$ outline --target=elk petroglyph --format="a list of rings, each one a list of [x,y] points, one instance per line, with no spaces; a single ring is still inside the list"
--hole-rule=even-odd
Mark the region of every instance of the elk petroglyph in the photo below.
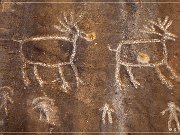
[[[80,20],[81,16],[77,19],[75,20],[72,14],[72,12],[68,17],[64,14],[63,18],[65,19],[63,20],[62,21],[59,17],[58,19],[58,23],[59,21],[60,25],[53,25],[55,26],[53,27],[66,36],[52,35],[46,36],[34,37],[17,40],[18,39],[13,39],[13,41],[18,42],[20,45],[20,56],[22,60],[23,64],[21,69],[22,71],[22,75],[24,82],[24,83],[27,87],[31,82],[27,74],[27,66],[31,65],[32,66],[33,66],[34,75],[40,86],[43,87],[46,83],[41,77],[38,72],[38,67],[45,67],[51,69],[58,69],[58,73],[60,77],[61,78],[58,77],[54,80],[50,82],[52,83],[57,82],[60,80],[62,80],[62,87],[66,93],[67,91],[68,93],[68,89],[70,89],[70,86],[68,82],[66,81],[65,76],[62,69],[63,66],[70,65],[74,73],[76,80],[77,86],[77,88],[81,82],[82,84],[82,81],[79,76],[77,68],[74,63],[75,58],[77,51],[77,40],[80,38],[84,39],[87,41],[93,41],[96,37],[95,33],[86,34],[85,32],[80,30],[78,24],[77,24]],[[27,59],[23,51],[24,45],[25,43],[33,41],[34,42],[42,41],[46,41],[48,40],[52,40],[65,41],[70,43],[73,47],[72,52],[70,56],[70,58],[68,62],[58,62],[54,64],[48,63],[38,62]]]
[[[132,72],[132,68],[152,67],[153,68],[155,69],[162,83],[165,84],[170,90],[173,86],[173,85],[162,73],[159,67],[162,65],[166,66],[166,67],[170,72],[172,76],[173,79],[177,79],[178,77],[175,73],[173,69],[171,67],[168,62],[168,55],[167,44],[167,40],[171,40],[175,41],[175,39],[177,36],[171,33],[167,30],[170,26],[172,23],[171,19],[169,22],[167,15],[164,20],[165,21],[161,21],[161,20],[159,17],[157,22],[151,21],[150,20],[149,25],[144,25],[144,30],[140,31],[144,33],[153,34],[158,36],[161,38],[153,39],[147,39],[131,40],[127,40],[121,41],[116,49],[113,49],[109,46],[108,45],[109,50],[116,53],[116,64],[115,75],[116,85],[118,88],[118,89],[122,90],[122,85],[123,87],[120,77],[120,68],[122,65],[125,66],[127,72],[130,78],[130,80],[134,87],[136,88],[141,84],[137,81]],[[162,47],[163,51],[163,57],[161,61],[155,62],[150,62],[150,57],[148,54],[141,52],[138,53],[137,58],[137,63],[126,62],[121,59],[122,47],[128,45],[137,45],[146,44],[148,43],[160,43]],[[158,30],[156,29],[161,29],[159,30],[163,32],[156,31]]]
[[[167,108],[160,113],[163,115],[168,111],[169,113],[168,128],[169,131],[172,131],[173,129],[172,128],[171,126],[173,119],[176,123],[178,131],[180,131],[180,125],[176,111],[180,112],[180,108],[176,105],[175,104],[174,102],[169,102],[168,104],[168,108]],[[174,129],[175,132],[177,130],[175,129]]]

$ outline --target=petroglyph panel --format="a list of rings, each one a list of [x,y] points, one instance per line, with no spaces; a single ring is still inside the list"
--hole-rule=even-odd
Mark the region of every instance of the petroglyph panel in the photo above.
[[[170,2],[165,0],[166,4],[155,0],[151,3],[142,0],[114,1],[107,0],[104,2],[98,2],[94,0],[90,2],[69,0],[59,1],[20,1],[6,2],[3,0],[0,6],[0,85],[0,130],[3,132],[30,132],[33,134],[50,134],[50,132],[77,133],[88,134],[98,133],[110,134],[109,132],[118,134],[132,132],[162,132],[166,132],[171,131],[178,132],[179,128],[179,116],[178,112],[180,99],[179,84],[180,77],[179,62],[180,53],[179,46],[180,27],[179,26],[179,4]],[[160,112],[165,115],[163,117]]]

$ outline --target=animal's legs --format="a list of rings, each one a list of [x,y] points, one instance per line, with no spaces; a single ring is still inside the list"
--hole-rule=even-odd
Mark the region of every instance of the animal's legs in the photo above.
[[[44,82],[40,76],[39,75],[37,65],[34,65],[34,74],[40,86],[43,87],[44,86]]]
[[[67,89],[70,88],[69,84],[68,83],[65,79],[62,69],[59,65],[58,68],[59,74],[62,80],[62,84],[63,82],[62,87],[65,91],[66,93],[67,91]]]
[[[178,77],[172,68],[167,62],[166,65],[166,66],[168,70],[169,70],[172,75],[172,79],[177,79]]]
[[[120,77],[119,79],[120,75],[120,66],[121,66],[118,62],[116,65],[115,73],[115,77],[117,89],[118,87],[120,91],[121,89],[122,91],[122,83]]]
[[[127,71],[130,78],[131,83],[133,84],[136,89],[137,89],[138,85],[140,85],[140,84],[135,78],[132,72],[132,68],[128,66],[126,66]]]
[[[122,63],[120,57],[121,59],[121,50],[122,44],[121,44],[117,47],[116,51],[117,49],[116,54],[116,62],[115,77],[116,85],[117,89],[121,91],[123,86],[123,85],[120,78],[120,71],[121,65]]]
[[[22,75],[25,86],[28,86],[30,83],[30,81],[27,74],[27,63],[24,62],[23,65],[22,69],[21,67]]]
[[[156,65],[155,69],[158,74],[160,81],[161,79],[162,84],[165,84],[168,88],[172,89],[173,86],[171,82],[165,78],[165,77],[161,72],[158,65],[157,67]]]
[[[27,64],[26,59],[23,53],[23,41],[20,45],[20,56],[22,60],[23,64],[21,69],[22,73],[22,75],[25,86],[28,86],[30,83],[30,81],[27,74],[27,66],[28,62]]]
[[[72,61],[71,66],[74,72],[76,79],[77,83],[77,87],[79,87],[80,83],[83,83],[81,79],[79,77],[77,68],[74,64]]]

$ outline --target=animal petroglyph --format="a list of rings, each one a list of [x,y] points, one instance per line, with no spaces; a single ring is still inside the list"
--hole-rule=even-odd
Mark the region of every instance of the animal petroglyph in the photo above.
[[[74,73],[76,80],[77,84],[77,88],[81,82],[82,84],[82,82],[79,76],[77,68],[74,63],[75,58],[77,51],[77,40],[80,38],[84,39],[87,41],[91,41],[95,39],[96,37],[95,33],[87,34],[79,29],[78,22],[80,21],[79,17],[76,21],[71,12],[71,14],[67,17],[64,13],[63,19],[65,20],[62,20],[59,18],[58,17],[59,25],[54,25],[54,28],[58,30],[61,33],[66,36],[53,35],[51,36],[44,36],[28,38],[20,40],[17,40],[13,39],[13,41],[15,41],[19,43],[20,45],[20,56],[23,62],[22,71],[22,72],[24,83],[27,87],[30,83],[30,80],[27,74],[27,66],[29,65],[33,66],[33,69],[35,77],[41,87],[43,87],[46,82],[44,81],[43,80],[39,74],[38,66],[39,67],[46,67],[50,69],[54,69],[54,68],[58,69],[58,73],[60,77],[61,78],[58,77],[54,80],[50,82],[52,83],[57,82],[60,80],[62,80],[62,87],[66,93],[70,87],[70,86],[66,80],[63,72],[62,67],[66,65],[70,65]],[[53,64],[45,63],[41,62],[37,62],[27,59],[23,51],[24,45],[24,44],[31,41],[35,42],[40,41],[44,41],[47,40],[55,40],[66,41],[70,43],[73,47],[72,52],[70,56],[70,58],[68,62],[60,62]]]
[[[168,108],[167,108],[160,113],[163,115],[168,111],[169,111],[169,115],[168,126],[168,130],[171,131],[173,130],[172,127],[171,126],[173,119],[176,123],[178,131],[180,131],[180,125],[176,111],[180,112],[180,108],[177,106],[176,106],[174,102],[169,102],[168,104]],[[177,130],[175,129],[174,129],[175,132]]]
[[[39,97],[34,99],[33,98],[32,105],[34,110],[40,113],[39,121],[40,119],[40,121],[44,121],[48,123],[48,124],[55,125],[56,125],[57,115],[57,107],[55,107],[54,102],[55,101],[47,97]]]
[[[112,118],[112,114],[110,113],[114,112],[114,110],[110,108],[108,104],[106,102],[105,105],[101,108],[98,110],[102,111],[102,120],[103,124],[106,124],[106,120],[105,119],[107,114],[108,116],[108,120],[111,125],[113,122]]]
[[[6,116],[8,115],[8,103],[12,104],[14,102],[12,98],[12,97],[14,93],[12,88],[8,86],[3,86],[5,87],[1,87],[0,90],[1,91],[0,94],[0,99],[1,103],[0,106],[0,110],[4,109]]]
[[[131,83],[133,84],[136,89],[140,83],[137,81],[132,72],[132,68],[136,67],[137,68],[147,67],[151,67],[155,69],[162,83],[165,84],[170,90],[173,86],[173,85],[162,73],[159,67],[162,65],[166,66],[166,67],[170,72],[172,76],[173,79],[177,79],[177,76],[174,71],[168,63],[168,55],[167,44],[167,40],[171,40],[175,41],[175,39],[177,36],[171,33],[167,30],[170,26],[172,23],[171,19],[169,22],[167,15],[164,20],[165,21],[161,21],[161,20],[159,17],[157,22],[153,21],[150,21],[148,25],[144,25],[144,30],[143,30],[140,32],[157,35],[157,36],[161,38],[157,39],[147,39],[131,40],[127,40],[121,41],[116,49],[112,49],[109,45],[108,47],[110,51],[115,52],[116,56],[116,64],[115,75],[116,85],[118,88],[118,89],[122,90],[122,85],[123,87],[120,77],[120,69],[121,65],[125,66],[127,72],[130,78]],[[137,57],[137,63],[135,63],[127,62],[121,59],[122,51],[122,47],[128,45],[134,45],[149,44],[147,43],[151,43],[155,44],[158,43],[162,46],[163,52],[163,57],[161,61],[151,62],[151,57],[147,54],[143,52],[139,52],[136,57]],[[158,30],[159,28],[159,32]]]

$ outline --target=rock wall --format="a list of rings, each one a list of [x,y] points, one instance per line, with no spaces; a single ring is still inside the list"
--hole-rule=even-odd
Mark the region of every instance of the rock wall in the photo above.
[[[122,1],[92,1],[64,0],[63,2],[51,1],[5,1],[1,1],[0,23],[0,78],[1,92],[0,127],[2,132],[30,132],[33,134],[45,134],[48,132],[84,133],[94,133],[98,134],[108,132],[114,134],[124,133],[125,134],[133,134],[133,132],[167,132],[170,130],[168,126],[169,117],[177,108],[177,114],[172,115],[172,119],[176,117],[179,118],[178,107],[180,104],[179,80],[180,50],[179,46],[180,41],[178,37],[180,34],[179,19],[179,3],[174,1],[166,1],[163,3],[154,0],[149,2],[132,0]],[[177,105],[169,108],[172,110],[162,116],[161,112],[168,107],[167,105],[171,101]],[[176,126],[176,121],[172,121],[172,128],[178,130]]]

